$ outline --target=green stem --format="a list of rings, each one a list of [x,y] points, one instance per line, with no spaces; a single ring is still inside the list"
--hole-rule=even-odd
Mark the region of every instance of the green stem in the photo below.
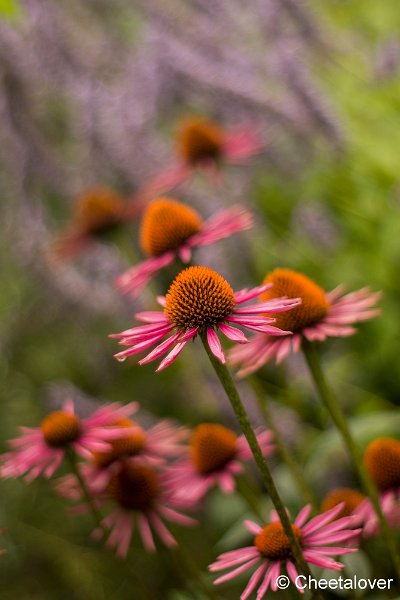
[[[81,488],[83,495],[92,515],[94,520],[96,524],[103,532],[103,534],[107,533],[107,530],[103,523],[103,517],[98,508],[91,494],[81,473],[79,469],[77,458],[75,454],[72,449],[68,448],[66,451],[66,455],[68,459],[73,473],[77,479]]]
[[[205,333],[200,334],[205,349],[212,365],[229,399],[242,431],[246,438],[262,477],[263,482],[276,510],[283,527],[285,533],[289,541],[294,561],[300,573],[306,576],[311,576],[310,570],[304,558],[301,547],[294,533],[285,507],[280,497],[274,482],[269,468],[264,458],[256,436],[254,432],[243,404],[241,400],[233,380],[226,366],[221,364],[212,353],[208,345]],[[322,598],[318,590],[313,593],[314,598]]]
[[[103,517],[98,508],[79,469],[77,458],[72,449],[68,448],[66,451],[66,455],[69,461],[73,473],[76,477],[82,490],[83,495],[92,514],[96,524],[102,531],[104,535],[107,535],[108,530],[103,523]],[[143,596],[148,600],[157,600],[147,585],[128,562],[125,562],[126,567],[133,580],[139,587],[143,593]]]
[[[305,481],[304,476],[300,467],[287,448],[284,440],[275,424],[274,418],[271,411],[263,390],[258,380],[253,376],[248,380],[256,396],[258,405],[264,417],[266,424],[273,434],[273,439],[278,453],[281,459],[286,465],[301,493],[305,502],[313,507],[314,511],[318,511],[318,503],[313,493]]]
[[[386,544],[394,566],[398,580],[400,580],[400,558],[396,547],[396,543],[381,508],[378,491],[364,466],[361,452],[354,440],[345,417],[325,378],[321,366],[319,354],[314,343],[303,340],[303,352],[311,374],[321,399],[328,411],[332,419],[339,431],[355,466],[358,477],[365,491],[371,500],[380,524],[382,535]]]

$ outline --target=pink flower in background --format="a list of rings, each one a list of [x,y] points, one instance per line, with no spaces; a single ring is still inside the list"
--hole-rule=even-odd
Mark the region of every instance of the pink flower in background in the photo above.
[[[39,476],[51,477],[59,467],[65,455],[66,450],[70,448],[85,458],[91,458],[94,452],[105,452],[111,448],[110,441],[121,434],[121,429],[112,426],[117,420],[135,412],[138,406],[135,402],[123,406],[118,403],[106,405],[95,411],[90,417],[82,419],[75,414],[73,400],[67,400],[61,410],[53,412],[46,416],[38,428],[21,427],[21,436],[8,442],[11,450],[1,456],[2,465],[0,469],[0,474],[2,478],[23,476],[25,473],[27,481],[31,481]],[[132,432],[128,427],[124,433],[128,435]]]
[[[249,532],[254,535],[253,545],[221,554],[215,562],[209,566],[209,571],[216,572],[230,569],[228,573],[217,578],[214,583],[219,584],[232,579],[253,567],[257,567],[250,578],[239,600],[246,600],[258,586],[257,600],[262,600],[270,589],[277,592],[277,579],[280,575],[284,566],[290,580],[295,584],[298,574],[293,560],[289,541],[275,512],[271,512],[271,522],[265,526],[261,526],[251,520],[244,523]],[[347,545],[343,546],[331,545],[336,544],[355,540],[361,530],[352,528],[354,520],[352,516],[336,519],[342,508],[342,504],[313,518],[306,523],[312,508],[308,504],[299,513],[292,526],[292,530],[302,549],[304,558],[308,564],[339,572],[345,566],[331,557],[356,552],[358,548],[352,548]]]
[[[130,203],[126,202],[111,188],[97,186],[86,189],[76,200],[73,209],[73,214],[70,225],[56,240],[53,246],[54,256],[62,261],[71,258],[83,250],[95,240],[102,238],[134,216]]]
[[[82,465],[82,471],[91,489],[100,491],[106,488],[115,471],[119,469],[118,461],[123,460],[139,460],[143,463],[153,466],[163,466],[169,459],[181,456],[186,450],[186,441],[189,436],[189,428],[175,425],[168,421],[164,420],[149,428],[145,429],[129,419],[121,419],[113,424],[122,428],[121,436],[110,441],[111,447],[108,451],[94,452],[89,463]],[[128,436],[123,432],[126,427],[130,428],[131,432]]]
[[[109,336],[119,339],[121,345],[130,346],[127,350],[115,354],[117,359],[123,360],[152,346],[158,344],[154,350],[138,363],[142,365],[155,360],[168,352],[156,371],[160,371],[169,366],[178,356],[186,344],[198,334],[205,332],[210,351],[221,363],[225,363],[225,356],[216,331],[220,331],[231,340],[242,344],[248,341],[241,330],[237,329],[236,324],[251,330],[278,336],[289,335],[291,331],[284,331],[271,325],[276,320],[265,315],[288,311],[300,303],[301,299],[276,298],[272,300],[243,307],[241,305],[257,297],[269,289],[270,283],[250,290],[245,289],[235,293],[226,280],[210,268],[201,266],[188,267],[178,275],[172,283],[166,296],[158,300],[165,310],[137,313],[136,318],[150,324],[137,327]],[[167,336],[167,340],[160,341]]]
[[[202,117],[193,117],[182,122],[177,138],[177,161],[154,178],[138,195],[144,198],[150,198],[168,191],[190,179],[199,170],[204,172],[218,184],[220,180],[220,167],[222,163],[239,164],[246,163],[250,157],[255,155],[262,151],[265,146],[256,128],[250,125],[238,127],[229,131],[222,128],[210,120]]]
[[[335,488],[326,495],[321,505],[321,510],[325,511],[341,504],[342,509],[337,518],[345,516],[353,516],[354,520],[354,526],[362,527],[361,533],[361,537],[365,538],[374,537],[380,533],[380,524],[372,503],[368,497],[356,490],[349,488]],[[390,490],[380,496],[380,505],[383,513],[390,526],[397,529],[400,529],[400,505],[398,496],[394,491]]]
[[[380,523],[375,510],[370,500],[366,498],[363,503],[356,508],[353,514],[360,519],[363,526],[362,533],[362,537],[367,538],[375,537],[380,534],[381,528]],[[379,496],[380,504],[384,517],[392,529],[400,529],[400,504],[398,495],[392,491],[388,491]]]
[[[302,274],[288,269],[276,269],[265,278],[264,283],[273,283],[272,287],[261,296],[262,301],[272,300],[278,296],[286,296],[290,298],[298,297],[302,300],[301,304],[285,315],[277,315],[276,325],[281,328],[290,330],[294,334],[289,338],[274,338],[269,335],[259,334],[254,336],[244,348],[234,347],[230,354],[230,364],[241,367],[237,375],[244,377],[260,368],[273,359],[279,364],[292,352],[296,352],[300,350],[303,337],[309,341],[324,341],[329,337],[344,337],[353,335],[356,331],[353,325],[358,322],[368,320],[379,315],[380,311],[374,307],[381,293],[372,293],[367,287],[343,296],[343,287],[340,286],[328,294],[309,278]]]
[[[192,435],[188,452],[188,457],[171,466],[168,470],[172,481],[176,484],[177,497],[189,500],[195,504],[202,499],[209,490],[217,485],[223,492],[228,494],[234,491],[236,486],[235,477],[244,470],[243,462],[252,460],[252,454],[244,435],[238,436],[231,430],[221,425],[213,423],[202,423],[195,428]],[[270,455],[275,450],[272,441],[272,433],[266,430],[257,433],[257,439],[264,456]]]
[[[175,488],[166,478],[164,474],[160,473],[148,464],[132,461],[119,461],[119,469],[114,472],[105,492],[97,497],[101,504],[111,501],[115,505],[111,512],[103,521],[103,525],[111,531],[107,541],[108,546],[115,549],[119,556],[124,557],[128,551],[134,529],[137,527],[146,551],[152,551],[156,549],[153,532],[157,534],[163,544],[170,547],[178,544],[163,522],[168,521],[185,526],[193,526],[197,522],[193,519],[179,511],[183,508],[191,508],[188,503],[178,502],[175,497]]]
[[[116,285],[121,292],[135,299],[157,272],[169,265],[178,257],[184,263],[190,262],[193,248],[212,244],[237,232],[249,229],[253,224],[253,218],[250,212],[240,206],[235,206],[216,215],[203,222],[196,210],[172,198],[157,198],[149,204],[143,217],[140,234],[141,247],[150,258],[133,267],[117,278]]]

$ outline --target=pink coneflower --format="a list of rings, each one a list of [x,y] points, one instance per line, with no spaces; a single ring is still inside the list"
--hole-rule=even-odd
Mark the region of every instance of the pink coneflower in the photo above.
[[[115,229],[125,221],[133,217],[132,207],[126,202],[113,190],[106,187],[96,186],[88,189],[78,196],[75,203],[71,222],[66,231],[59,235],[53,247],[55,257],[62,260],[70,258],[83,250],[95,240],[100,239]]]
[[[252,545],[220,555],[215,563],[209,565],[209,570],[213,572],[234,568],[233,570],[215,580],[214,584],[220,584],[233,578],[253,567],[257,566],[239,600],[246,600],[258,586],[257,600],[264,598],[269,588],[273,591],[277,590],[277,580],[284,564],[288,576],[295,585],[298,574],[293,559],[289,541],[275,512],[271,516],[271,522],[263,527],[252,521],[244,521],[245,526],[255,537]],[[342,542],[346,542],[357,536],[360,530],[351,528],[353,523],[353,517],[336,518],[342,508],[342,504],[313,518],[305,524],[312,508],[308,504],[299,513],[292,526],[292,530],[302,549],[304,558],[308,564],[331,570],[340,571],[344,565],[330,557],[356,552],[356,548],[330,545]]]
[[[362,538],[369,538],[378,536],[381,531],[381,526],[375,510],[370,500],[367,497],[362,504],[354,510],[354,516],[359,519],[363,526],[362,533]],[[382,512],[390,527],[394,529],[400,529],[400,504],[398,495],[393,491],[388,491],[380,495],[379,500]]]
[[[121,428],[112,427],[116,420],[124,418],[137,410],[137,403],[133,403],[123,406],[117,403],[106,405],[95,411],[89,418],[81,419],[75,414],[73,401],[69,400],[64,403],[62,410],[55,411],[46,416],[38,428],[21,427],[21,436],[8,442],[11,450],[1,457],[2,463],[0,474],[3,478],[12,477],[18,477],[25,474],[27,480],[31,481],[41,475],[51,477],[59,467],[65,455],[66,450],[70,448],[85,458],[91,458],[94,452],[107,452],[110,448],[110,440],[121,436]],[[125,432],[128,436],[132,431],[127,428]]]
[[[140,234],[140,240],[142,249],[150,258],[129,270],[116,279],[116,284],[120,291],[129,295],[133,298],[137,297],[142,290],[157,272],[169,265],[178,257],[186,264],[191,258],[192,250],[197,247],[212,244],[237,232],[248,229],[253,225],[253,219],[251,213],[239,206],[235,206],[214,216],[204,222],[196,210],[178,201],[170,198],[157,198],[149,204],[143,217]]]
[[[138,363],[142,365],[155,360],[169,351],[158,367],[157,371],[165,369],[176,359],[188,341],[200,333],[205,333],[212,353],[221,363],[225,363],[225,356],[215,329],[221,331],[228,339],[245,344],[247,340],[242,331],[234,326],[240,325],[252,330],[278,336],[291,334],[271,325],[276,320],[265,315],[269,313],[278,313],[289,310],[300,303],[299,299],[278,298],[246,307],[240,306],[255,298],[269,289],[270,283],[250,290],[245,289],[235,293],[224,278],[208,267],[194,266],[183,270],[173,281],[165,298],[158,299],[165,310],[137,313],[137,319],[150,324],[134,328],[110,336],[121,340],[121,344],[131,347],[115,355],[117,359],[124,360],[129,356],[139,353],[161,341],[166,336],[170,336]]]
[[[262,301],[272,300],[278,296],[285,296],[289,298],[300,297],[303,302],[289,313],[277,315],[276,325],[281,328],[290,330],[294,334],[289,338],[275,338],[263,334],[254,336],[248,345],[242,348],[235,347],[230,353],[231,364],[240,366],[239,376],[243,377],[257,370],[274,358],[279,365],[290,353],[299,351],[303,337],[309,341],[323,341],[329,337],[345,337],[355,334],[354,323],[370,319],[380,314],[379,310],[373,308],[381,293],[372,293],[366,288],[344,295],[342,285],[328,294],[314,282],[303,274],[287,269],[276,269],[266,277],[263,284],[272,283],[272,287],[261,296]]]
[[[362,527],[361,537],[366,538],[374,537],[380,533],[380,524],[374,508],[370,500],[363,494],[356,490],[348,488],[336,488],[328,493],[325,497],[321,505],[321,510],[326,511],[340,504],[342,505],[342,509],[336,517],[350,516],[354,516],[354,526]],[[386,491],[380,498],[380,503],[383,514],[391,527],[400,528],[400,505],[398,499],[393,491]]]
[[[121,436],[110,441],[111,448],[107,451],[94,452],[89,463],[82,466],[82,470],[91,488],[101,490],[106,487],[115,470],[119,468],[117,462],[124,459],[139,459],[144,463],[154,466],[160,466],[166,463],[169,459],[178,457],[184,453],[187,446],[183,444],[189,436],[189,430],[184,427],[179,427],[168,421],[162,421],[146,430],[132,420],[124,418],[116,421],[112,424],[122,428]],[[124,434],[124,429],[128,427],[132,431],[129,435]]]
[[[134,528],[136,524],[146,551],[155,551],[155,544],[152,531],[156,532],[162,542],[167,546],[174,546],[178,543],[163,522],[165,520],[185,526],[192,526],[196,524],[195,520],[180,512],[183,506],[182,501],[178,503],[175,497],[175,487],[165,476],[150,465],[132,460],[118,462],[120,468],[114,472],[105,492],[98,497],[101,503],[110,501],[117,506],[112,511],[103,521],[104,526],[111,530],[107,543],[111,548],[115,548],[118,555],[122,557],[126,556],[131,540]]]
[[[178,497],[189,499],[194,503],[200,501],[209,490],[216,485],[226,494],[233,492],[236,486],[235,477],[243,471],[243,462],[252,459],[252,453],[244,436],[238,436],[231,430],[221,425],[213,423],[202,423],[195,428],[191,438],[187,458],[173,465],[169,470],[172,479],[176,485]],[[257,439],[264,456],[271,454],[274,450],[272,442],[272,433],[268,430],[257,433]]]
[[[380,437],[373,440],[367,447],[364,454],[364,461],[365,467],[374,483],[380,493],[380,503],[386,517],[391,526],[399,528],[400,524],[399,496],[400,492],[400,440],[389,437]],[[379,524],[374,510],[370,503],[366,503],[363,507],[363,513],[369,521],[366,531],[367,534],[374,535],[379,531]]]
[[[210,120],[200,117],[195,117],[186,120],[182,123],[177,140],[177,162],[155,177],[141,193],[142,197],[151,197],[168,191],[190,179],[197,170],[203,171],[214,181],[219,182],[219,170],[222,163],[240,164],[247,162],[248,158],[260,152],[264,146],[259,134],[251,125],[238,127],[232,131],[225,130]]]

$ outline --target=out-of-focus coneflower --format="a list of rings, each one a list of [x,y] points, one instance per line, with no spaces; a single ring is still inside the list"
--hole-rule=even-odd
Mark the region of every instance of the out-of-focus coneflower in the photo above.
[[[135,525],[137,527],[144,546],[149,551],[154,551],[156,547],[154,542],[153,531],[157,534],[162,542],[167,546],[174,546],[178,543],[165,525],[164,520],[186,526],[192,526],[196,524],[195,520],[181,512],[180,509],[191,507],[176,500],[175,487],[166,477],[155,468],[145,463],[131,461],[118,461],[119,468],[113,473],[106,489],[101,495],[94,496],[99,504],[106,504],[111,501],[114,506],[111,513],[103,520],[103,525],[111,531],[107,543],[110,547],[115,548],[118,555],[123,557],[127,554]]]
[[[335,488],[326,494],[321,504],[321,511],[324,512],[336,507],[340,503],[342,507],[336,518],[339,518],[352,515],[364,501],[367,497],[359,491],[348,488]]]
[[[252,568],[257,566],[239,600],[246,600],[258,586],[257,600],[264,598],[268,590],[277,591],[279,587],[278,579],[284,566],[290,579],[296,586],[296,580],[298,573],[293,561],[289,541],[274,511],[269,524],[261,526],[251,520],[244,523],[249,532],[254,535],[253,545],[227,552],[219,556],[216,562],[210,565],[209,570],[215,572],[231,569],[228,573],[216,579],[214,583],[219,584],[229,580]],[[315,565],[329,570],[340,571],[344,565],[332,558],[357,551],[355,547],[331,545],[350,541],[356,538],[360,530],[352,529],[353,517],[336,518],[342,509],[342,504],[313,518],[307,524],[306,522],[312,508],[307,504],[299,513],[292,526],[292,530],[302,549],[305,561],[310,565]],[[300,585],[298,591],[303,592]]]
[[[226,130],[207,118],[201,117],[192,117],[183,121],[178,131],[176,149],[177,158],[175,163],[171,165],[152,180],[140,194],[144,197],[149,197],[164,193],[185,182],[198,170],[205,172],[215,182],[219,182],[220,168],[223,163],[234,164],[241,164],[245,162],[252,156],[263,150],[264,144],[258,131],[251,125],[243,126],[230,130]]]
[[[188,451],[188,456],[170,467],[169,472],[176,485],[178,497],[189,499],[195,503],[201,500],[208,491],[217,484],[224,493],[232,493],[236,486],[235,477],[242,472],[244,467],[243,463],[252,459],[251,451],[244,435],[238,437],[233,431],[221,425],[213,423],[202,423],[195,428],[192,435]],[[269,430],[257,432],[258,442],[264,456],[270,455],[274,450],[272,442],[272,435]]]
[[[221,363],[225,363],[225,356],[216,331],[220,331],[229,339],[239,343],[247,343],[247,339],[241,330],[235,326],[239,325],[251,330],[278,336],[291,334],[272,325],[276,320],[266,315],[288,311],[299,304],[302,300],[296,299],[277,298],[248,306],[241,306],[265,292],[271,287],[270,283],[249,290],[245,289],[235,293],[227,281],[220,275],[208,267],[200,266],[192,266],[180,272],[171,285],[166,296],[158,299],[164,310],[138,313],[135,318],[150,324],[133,328],[110,336],[120,340],[120,344],[130,348],[114,355],[120,360],[139,353],[155,344],[159,345],[138,363],[142,365],[155,360],[168,352],[156,371],[159,371],[169,366],[178,356],[186,344],[198,334],[206,335],[209,348],[213,354]],[[167,340],[160,341],[167,336]]]
[[[400,528],[400,501],[399,497],[400,489],[400,441],[394,438],[388,437],[380,437],[372,441],[367,447],[364,454],[364,465],[380,494],[380,504],[383,512],[390,526],[394,528]],[[380,525],[373,507],[370,502],[366,502],[361,509],[366,521],[365,533],[369,536],[376,535],[380,530]]]
[[[121,436],[110,441],[111,448],[107,451],[94,452],[90,462],[82,466],[82,471],[91,489],[103,490],[109,482],[115,469],[119,468],[116,462],[126,459],[139,459],[144,463],[156,466],[164,465],[169,459],[178,457],[186,451],[186,446],[184,442],[189,438],[189,430],[184,427],[179,427],[168,421],[161,421],[152,427],[145,429],[132,420],[126,418],[115,421],[113,425],[122,428]],[[124,435],[124,430],[127,426],[132,432],[128,435]]]
[[[128,205],[115,191],[106,187],[92,187],[85,191],[76,199],[71,223],[65,232],[59,235],[54,244],[53,250],[56,258],[63,259],[70,258],[82,250],[95,239],[101,238],[113,230],[124,221],[131,217]]]
[[[350,515],[354,517],[354,526],[362,527],[361,537],[368,538],[378,535],[381,529],[378,517],[371,501],[363,494],[356,490],[348,488],[337,488],[328,493],[321,504],[321,510],[324,511],[328,510],[339,504],[343,504],[342,510],[337,516],[337,518]],[[391,527],[400,529],[400,503],[394,491],[388,491],[380,497],[380,503],[383,514]]]
[[[52,412],[45,417],[38,428],[21,427],[21,437],[9,441],[10,451],[1,456],[0,476],[5,478],[26,475],[26,480],[31,481],[40,476],[51,477],[59,467],[68,448],[85,458],[90,459],[94,452],[108,452],[111,448],[110,441],[121,436],[121,428],[112,426],[116,421],[133,413],[137,408],[137,403],[133,403],[123,406],[117,403],[106,405],[95,411],[90,417],[82,419],[75,414],[73,401],[67,400],[61,410]],[[124,433],[128,436],[133,432],[127,427]]]
[[[400,441],[394,438],[388,437],[380,437],[372,441],[367,447],[364,454],[364,464],[369,474],[379,491],[383,493],[391,490],[400,491]]]
[[[374,307],[381,293],[372,293],[367,287],[345,295],[341,286],[327,293],[311,279],[301,273],[288,269],[277,268],[265,277],[264,284],[269,283],[273,284],[271,288],[261,295],[262,303],[280,296],[301,298],[302,302],[289,313],[277,315],[276,325],[281,328],[290,330],[294,334],[289,338],[274,338],[268,335],[260,334],[254,336],[246,347],[232,349],[230,356],[231,364],[240,366],[239,376],[245,376],[257,370],[270,361],[275,358],[277,363],[281,362],[292,352],[296,352],[300,350],[303,338],[311,342],[316,341],[321,342],[330,337],[344,337],[356,334],[355,323],[373,318],[379,315],[380,311]]]
[[[171,198],[157,198],[151,202],[144,213],[141,225],[140,240],[142,249],[149,258],[121,275],[116,281],[116,285],[122,293],[126,293],[135,298],[158,271],[172,263],[177,256],[184,264],[191,259],[192,250],[197,247],[212,244],[237,232],[249,229],[253,223],[253,217],[247,210],[240,206],[235,206],[203,221],[197,211],[183,203]]]

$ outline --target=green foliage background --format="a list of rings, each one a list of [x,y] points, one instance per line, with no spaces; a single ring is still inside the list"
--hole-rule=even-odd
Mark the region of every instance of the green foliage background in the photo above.
[[[382,80],[377,77],[363,49],[377,46],[400,31],[399,3],[368,0],[331,1],[310,3],[329,30],[352,33],[351,43],[315,69],[341,123],[345,139],[344,149],[337,155],[323,146],[299,176],[288,178],[259,166],[255,173],[251,204],[257,208],[260,219],[265,218],[267,229],[255,237],[247,235],[258,279],[275,266],[287,266],[306,272],[328,290],[345,281],[350,290],[367,285],[383,292],[381,318],[362,325],[360,333],[346,341],[331,341],[324,346],[324,365],[361,444],[379,434],[399,436],[400,342],[399,302],[400,222],[399,150],[400,71]],[[120,365],[112,357],[114,346],[106,334],[127,326],[124,315],[116,315],[113,321],[92,316],[74,323],[63,314],[43,306],[40,285],[15,263],[9,250],[12,236],[0,240],[1,287],[0,306],[1,332],[3,340],[0,367],[0,443],[15,435],[18,424],[36,425],[45,412],[41,394],[50,381],[67,380],[95,398],[125,402],[136,398],[155,415],[169,415],[190,424],[205,418],[220,418],[218,407],[207,390],[195,390],[179,364],[157,377],[151,367],[139,369],[133,361]],[[124,564],[88,538],[92,525],[89,517],[68,517],[66,503],[53,494],[49,483],[37,482],[28,486],[21,482],[0,481],[0,525],[6,529],[0,544],[8,550],[1,560],[0,599],[5,600],[106,600],[135,598],[140,596]],[[338,462],[350,483],[353,478],[340,444],[323,414],[318,411],[313,391],[304,372],[270,367],[262,372],[266,393],[275,406],[283,405],[305,417],[307,425],[299,430],[293,446],[320,498],[338,472]],[[178,532],[194,564],[205,572],[207,565],[221,549],[241,540],[240,522],[246,510],[241,499],[221,497],[216,493],[208,502],[206,511],[200,516],[201,529]],[[184,592],[178,590],[182,559],[163,550],[155,557],[135,549],[130,553],[131,564],[140,571],[161,599],[178,600],[203,597],[193,580]],[[336,227],[336,243],[327,247],[295,228],[298,208],[322,206]],[[285,469],[277,466],[275,471],[290,506],[299,506],[299,497]],[[201,357],[199,348],[193,347],[181,364],[189,367],[198,361],[211,389],[216,384]],[[0,2],[0,13],[16,16],[15,3],[10,1]],[[228,585],[220,597],[237,599],[240,586]]]

